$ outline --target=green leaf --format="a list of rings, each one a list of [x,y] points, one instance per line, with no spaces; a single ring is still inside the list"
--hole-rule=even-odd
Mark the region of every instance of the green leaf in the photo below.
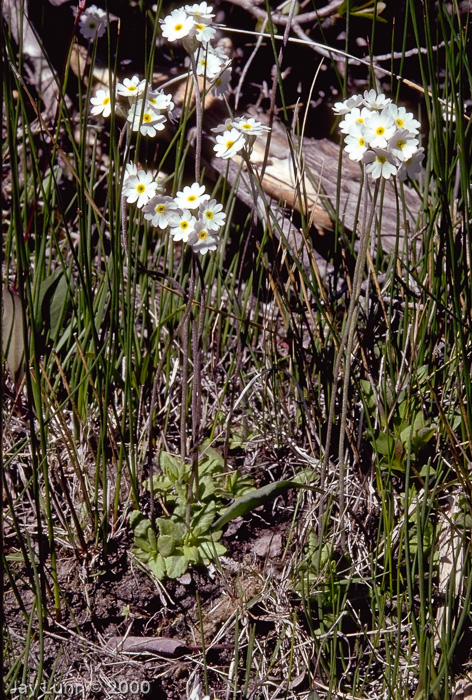
[[[164,557],[159,554],[148,561],[148,566],[153,572],[159,580],[165,579],[166,573],[166,566]]]
[[[281,480],[282,481],[272,483],[248,493],[235,500],[213,524],[212,529],[216,530],[220,529],[226,524],[232,520],[243,515],[292,488],[305,488],[319,492],[319,489],[308,485],[298,483],[293,481]]]
[[[147,538],[147,532],[151,524],[150,520],[145,517],[139,510],[134,510],[130,516],[130,525],[134,532],[135,536]]]
[[[188,562],[195,564],[199,562],[199,555],[197,546],[193,545],[184,545],[182,549],[183,549],[183,553]]]
[[[21,384],[24,372],[24,351],[23,320],[21,302],[18,295],[7,287],[3,287],[3,294],[2,336],[2,351],[6,359],[8,367],[17,387]]]
[[[172,483],[175,483],[181,480],[186,470],[188,471],[189,467],[183,463],[180,459],[169,453],[164,451],[161,451],[158,458],[159,466],[165,475],[169,478]]]
[[[64,272],[59,278],[59,280],[51,298],[49,308],[50,328],[50,332],[52,340],[56,340],[63,320],[67,312],[69,301],[69,289],[67,280]]]
[[[207,475],[199,479],[199,500],[204,500],[209,498],[214,495],[215,491],[216,482],[214,476]]]
[[[135,543],[138,548],[144,552],[155,552],[155,547],[153,548],[151,544],[147,538],[141,537],[135,537]]]
[[[192,534],[198,537],[207,534],[210,530],[216,514],[216,507],[214,501],[213,501],[199,511],[192,519],[191,528]]]
[[[178,578],[183,575],[187,571],[189,562],[186,558],[183,553],[180,555],[170,556],[165,559],[165,564],[167,576],[172,579]]]
[[[157,518],[156,523],[159,529],[160,536],[169,536],[173,538],[177,543],[181,541],[183,534],[183,530],[182,526],[178,524],[169,518]]]
[[[221,543],[208,541],[204,541],[199,544],[198,550],[204,562],[207,563],[211,561],[215,561],[216,557],[223,556],[227,552],[227,548],[223,545]]]
[[[157,542],[157,547],[160,554],[165,558],[170,556],[174,552],[176,544],[176,540],[170,535],[159,535]]]

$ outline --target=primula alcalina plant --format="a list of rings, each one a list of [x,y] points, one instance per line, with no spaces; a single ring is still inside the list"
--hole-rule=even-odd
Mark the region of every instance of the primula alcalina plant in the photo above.
[[[336,102],[334,112],[345,117],[338,125],[345,136],[345,149],[350,159],[364,163],[366,172],[376,179],[382,177],[386,179],[396,175],[401,181],[419,174],[424,156],[424,149],[418,146],[418,137],[420,123],[403,107],[399,107],[383,94],[378,94],[373,89],[361,95],[355,95],[342,102]]]

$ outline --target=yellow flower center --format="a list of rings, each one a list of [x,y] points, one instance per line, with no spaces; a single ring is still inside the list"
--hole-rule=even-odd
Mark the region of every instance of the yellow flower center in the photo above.
[[[386,158],[384,156],[380,155],[378,155],[377,158],[377,162],[381,164],[384,164],[386,162]]]
[[[210,210],[205,213],[205,218],[209,219],[207,220],[212,220],[214,217],[214,215],[212,211]]]
[[[397,126],[400,128],[402,128],[404,126],[404,122],[401,118],[397,118],[396,121]]]
[[[359,145],[359,146],[363,147],[365,145],[365,141],[363,137],[360,137],[359,142],[358,141]]]
[[[180,228],[184,230],[188,228],[189,224],[187,221],[182,221],[180,225]]]
[[[208,236],[208,232],[204,229],[199,232],[198,237],[201,240],[205,240]]]
[[[196,196],[194,195],[190,195],[187,197],[187,201],[189,202],[193,202],[196,201]]]
[[[404,141],[398,141],[397,144],[397,148],[402,149],[403,149],[406,144]]]
[[[166,208],[164,204],[161,204],[157,205],[155,210],[157,214],[158,213],[161,214],[165,213],[166,209]]]
[[[226,145],[227,150],[228,149],[230,148],[234,145],[234,141],[232,140],[228,140],[225,145]]]
[[[145,113],[143,116],[143,122],[145,122],[147,123],[152,121],[152,118],[150,114],[149,113]]]
[[[382,126],[378,126],[380,127],[377,127],[376,132],[377,135],[382,136],[384,134],[385,130],[386,129]]]
[[[110,97],[105,97],[103,100],[103,105],[107,105],[110,101]]]
[[[135,85],[131,85],[126,89],[131,92],[136,90],[136,86]]]
[[[246,123],[242,125],[242,128],[247,130],[251,130],[252,126],[251,125]]]
[[[174,30],[177,31],[177,32],[182,30],[183,29],[183,25],[179,23],[180,24],[175,25]]]
[[[144,193],[146,189],[145,185],[141,183],[141,184],[138,185],[136,189],[139,194],[140,194]]]
[[[365,120],[363,119],[365,118],[359,117],[356,120],[357,123],[359,123],[363,124]]]

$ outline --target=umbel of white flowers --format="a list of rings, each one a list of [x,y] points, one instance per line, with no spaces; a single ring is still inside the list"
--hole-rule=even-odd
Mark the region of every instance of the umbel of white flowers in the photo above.
[[[374,180],[382,177],[386,179],[395,176],[402,181],[409,177],[414,177],[421,171],[421,163],[424,157],[424,149],[418,146],[419,142],[418,137],[420,123],[403,107],[395,105],[390,98],[371,89],[360,95],[355,95],[342,102],[337,102],[334,107],[334,112],[345,117],[338,125],[345,136],[345,149],[351,160],[365,163],[365,170]]]
[[[180,241],[191,246],[194,251],[203,255],[210,251],[216,250],[220,239],[217,233],[225,223],[226,215],[223,211],[223,206],[205,192],[205,187],[195,182],[179,191],[174,198],[165,195],[151,174],[131,163],[127,165],[122,194],[128,204],[134,204],[143,211],[145,220],[150,221],[151,225],[162,230],[168,229],[170,234],[174,241]]]

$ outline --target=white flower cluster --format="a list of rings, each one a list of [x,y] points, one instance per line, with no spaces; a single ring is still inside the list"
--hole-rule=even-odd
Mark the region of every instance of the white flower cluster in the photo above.
[[[204,1],[203,2],[185,6],[174,10],[160,22],[162,26],[162,34],[170,42],[181,39],[187,52],[194,57],[198,75],[204,75],[212,84],[211,91],[213,95],[221,98],[227,92],[231,77],[231,68],[229,60],[222,50],[211,46],[210,41],[214,38],[216,30],[211,24],[214,17],[213,8]]]
[[[146,85],[146,81],[134,75],[131,79],[125,78],[122,83],[116,84],[116,96],[127,96],[129,103],[129,109],[127,117],[133,131],[139,131],[146,136],[154,137],[158,131],[162,131],[165,127],[167,117],[171,118],[174,105],[171,94],[165,94],[162,90],[154,89],[150,85]],[[95,97],[91,97],[92,108],[91,113],[95,115],[110,116],[112,103],[109,90],[98,89]]]
[[[419,141],[416,137],[419,131],[420,123],[403,107],[399,107],[383,94],[378,94],[373,89],[361,95],[355,95],[342,102],[337,102],[334,107],[335,114],[345,116],[339,125],[342,133],[345,134],[345,150],[351,159],[365,164],[365,171],[375,179],[382,177],[386,179],[393,175],[402,181],[409,177],[414,177],[421,170],[421,162],[424,157],[424,149],[418,146]]]
[[[157,227],[164,230],[169,227],[169,233],[175,241],[181,241],[191,246],[194,251],[203,254],[207,252],[216,250],[220,239],[217,233],[225,222],[226,214],[222,211],[224,207],[205,193],[205,187],[196,182],[189,186],[185,186],[182,191],[177,192],[175,198],[163,194],[162,190],[154,180],[152,174],[138,168],[133,164],[127,164],[122,193],[128,203],[136,203],[137,208],[142,208],[145,219],[150,221],[152,226]]]
[[[106,32],[107,22],[107,13],[95,5],[91,5],[82,12],[79,21],[79,30],[83,37],[90,40],[100,37]],[[77,14],[77,8],[74,8],[75,13]]]
[[[214,149],[217,157],[228,159],[246,147],[249,152],[257,136],[271,129],[252,118],[241,117],[235,119],[227,119],[224,124],[211,129],[217,134]]]

